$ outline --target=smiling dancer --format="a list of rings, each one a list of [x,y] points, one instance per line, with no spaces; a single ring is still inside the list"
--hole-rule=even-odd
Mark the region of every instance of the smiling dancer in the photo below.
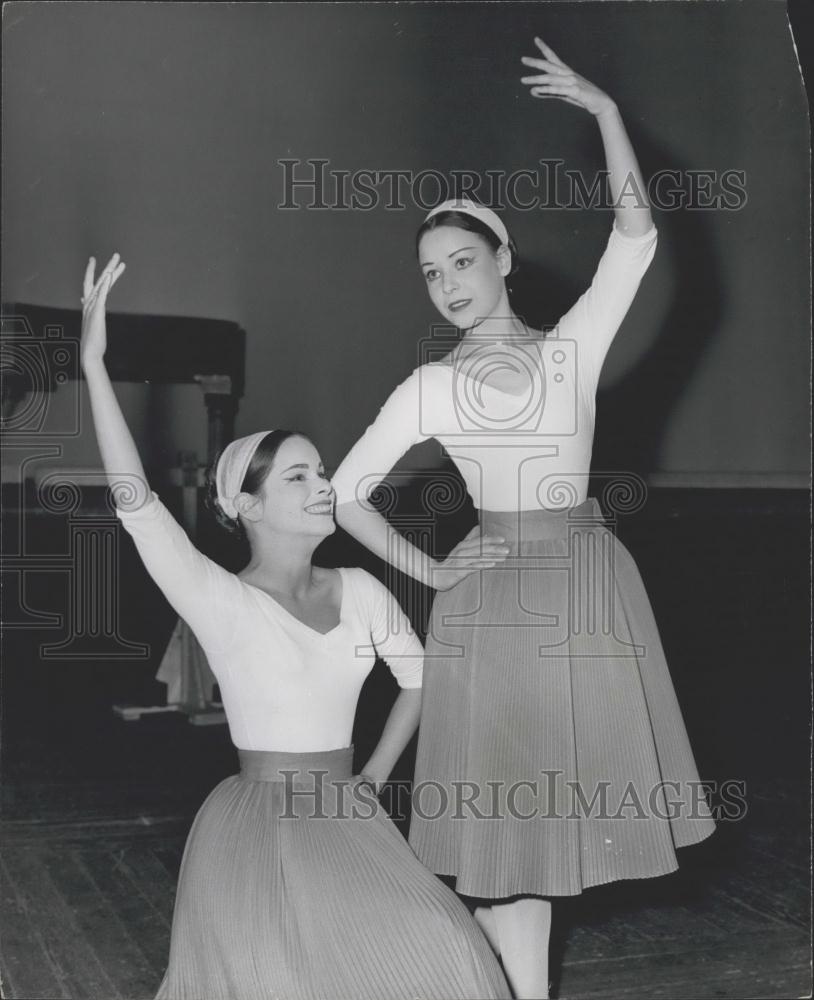
[[[286,431],[259,432],[231,443],[219,458],[214,482],[220,517],[247,534],[252,557],[240,575],[231,574],[201,554],[146,483],[140,458],[118,404],[105,365],[105,298],[125,267],[115,254],[94,285],[94,259],[85,272],[81,353],[100,451],[121,519],[154,581],[200,641],[220,686],[231,735],[240,756],[240,774],[222,781],[205,801],[192,826],[182,862],[173,921],[169,966],[157,996],[169,1000],[313,1000],[509,997],[508,987],[487,941],[456,895],[420,864],[377,801],[369,785],[384,781],[416,728],[424,651],[389,592],[363,569],[324,569],[311,564],[312,552],[334,529],[332,490],[315,447],[305,437]],[[402,689],[362,779],[351,778],[351,733],[359,691],[377,652],[386,660]]]
[[[538,38],[539,55],[521,60],[535,73],[523,79],[533,97],[561,99],[595,116],[603,141],[616,220],[591,286],[548,335],[528,330],[509,304],[505,280],[514,267],[514,245],[496,213],[464,199],[431,210],[417,233],[418,258],[432,303],[463,336],[444,361],[421,365],[393,393],[335,475],[338,523],[384,559],[437,591],[429,630],[410,843],[432,871],[452,877],[499,953],[516,998],[549,996],[548,950],[552,897],[577,894],[588,887],[620,879],[653,877],[676,870],[676,848],[698,842],[713,828],[647,596],[631,555],[604,525],[597,502],[587,496],[597,385],[604,358],[655,252],[656,236],[640,172],[616,105],[611,98],[567,66]],[[456,464],[479,511],[480,525],[441,563],[408,544],[367,502],[369,492],[410,446],[435,436]],[[433,797],[418,793],[432,782]]]

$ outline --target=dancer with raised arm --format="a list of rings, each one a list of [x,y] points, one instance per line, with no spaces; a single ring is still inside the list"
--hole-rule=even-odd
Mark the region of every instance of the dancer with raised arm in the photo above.
[[[316,1000],[509,997],[507,984],[486,939],[456,895],[419,863],[374,796],[375,784],[385,780],[417,726],[423,658],[421,646],[389,591],[362,569],[325,569],[312,564],[315,547],[334,530],[334,496],[313,443],[301,435],[277,429],[232,441],[217,462],[214,485],[220,517],[247,534],[252,557],[243,572],[231,574],[199,552],[147,484],[137,449],[120,410],[104,363],[106,297],[125,267],[115,254],[95,282],[93,258],[85,273],[81,353],[101,455],[120,517],[153,579],[201,643],[220,686],[232,738],[240,757],[240,774],[222,781],[207,798],[192,826],[183,857],[173,921],[169,965],[157,996],[168,1000]],[[359,691],[379,652],[402,688],[362,778],[352,776],[351,732]]]
[[[409,842],[430,870],[453,878],[501,957],[515,997],[548,997],[551,899],[615,880],[652,877],[676,870],[676,848],[702,841],[713,829],[650,605],[635,563],[605,524],[597,500],[587,498],[597,385],[604,358],[654,255],[657,239],[638,165],[616,105],[609,96],[572,70],[539,38],[537,55],[521,60],[534,74],[523,78],[533,98],[564,100],[594,116],[603,141],[615,220],[591,286],[548,334],[528,329],[511,308],[505,281],[516,263],[514,245],[496,213],[467,199],[444,203],[429,213],[417,233],[417,254],[430,298],[446,322],[460,329],[461,340],[445,359],[422,364],[396,389],[334,476],[339,524],[395,567],[437,590],[426,647],[424,691]],[[457,465],[479,514],[479,526],[442,562],[410,545],[368,502],[369,492],[410,446],[434,436]]]

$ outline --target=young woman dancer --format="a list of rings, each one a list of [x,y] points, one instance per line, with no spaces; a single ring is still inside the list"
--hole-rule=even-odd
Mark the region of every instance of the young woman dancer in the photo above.
[[[418,256],[431,301],[463,337],[444,361],[421,365],[396,389],[334,476],[339,524],[402,571],[437,589],[426,647],[424,691],[409,842],[429,869],[454,878],[499,954],[516,997],[547,997],[550,899],[618,879],[652,877],[677,868],[675,848],[701,841],[713,828],[646,593],[632,558],[603,523],[598,504],[587,496],[597,382],[605,355],[655,251],[656,237],[640,171],[617,108],[611,98],[568,67],[538,38],[539,55],[522,61],[536,72],[523,80],[533,97],[563,99],[595,116],[604,145],[616,222],[590,288],[547,335],[528,330],[510,308],[505,281],[513,266],[513,243],[497,214],[469,201],[446,202],[429,213],[417,235]],[[440,441],[455,462],[479,511],[480,527],[442,563],[414,548],[366,503],[367,493],[409,447],[431,436]],[[479,574],[457,566],[460,554],[484,560]]]
[[[92,258],[85,275],[81,353],[99,446],[120,517],[154,580],[199,640],[218,680],[241,772],[217,785],[195,818],[184,853],[173,920],[169,966],[157,996],[169,1000],[344,1000],[351,998],[509,997],[509,990],[494,954],[460,900],[417,860],[364,781],[351,777],[351,732],[359,690],[379,651],[402,687],[379,744],[365,768],[371,784],[385,780],[417,725],[423,655],[421,646],[389,592],[362,569],[321,569],[310,562],[315,547],[334,530],[333,494],[314,446],[305,437],[285,431],[261,432],[230,443],[217,463],[215,483],[222,516],[247,532],[251,559],[240,575],[231,574],[198,552],[146,482],[139,456],[117,402],[104,364],[106,295],[125,267],[115,254],[95,283]]]

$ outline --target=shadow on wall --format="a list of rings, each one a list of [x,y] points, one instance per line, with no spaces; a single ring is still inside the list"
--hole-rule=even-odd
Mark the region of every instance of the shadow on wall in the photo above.
[[[595,470],[621,468],[645,475],[659,468],[663,441],[677,404],[699,368],[720,326],[726,300],[721,264],[715,251],[712,235],[713,217],[709,212],[682,211],[677,213],[658,212],[655,219],[661,245],[669,245],[676,278],[673,299],[665,313],[660,328],[644,353],[610,388],[600,388],[597,398],[596,428],[592,465]],[[669,156],[633,127],[630,136],[646,177],[668,167],[683,172],[693,165],[678,163],[673,149]]]

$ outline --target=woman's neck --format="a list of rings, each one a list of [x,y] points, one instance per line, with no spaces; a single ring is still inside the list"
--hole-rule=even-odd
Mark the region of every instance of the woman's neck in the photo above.
[[[275,592],[297,598],[305,597],[313,585],[313,573],[312,556],[321,539],[304,538],[293,536],[258,536],[250,537],[251,557],[248,564],[239,574],[241,578]]]
[[[465,345],[484,341],[508,343],[527,343],[531,334],[524,322],[509,309],[504,314],[494,313],[477,325],[465,331],[461,343]]]

